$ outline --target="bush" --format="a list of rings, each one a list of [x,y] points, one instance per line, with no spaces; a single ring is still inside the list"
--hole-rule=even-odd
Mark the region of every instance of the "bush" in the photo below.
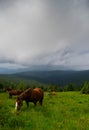
[[[65,91],[74,91],[74,86],[72,84],[68,84],[65,89]]]
[[[81,93],[85,94],[89,94],[89,82],[85,82],[81,90]]]

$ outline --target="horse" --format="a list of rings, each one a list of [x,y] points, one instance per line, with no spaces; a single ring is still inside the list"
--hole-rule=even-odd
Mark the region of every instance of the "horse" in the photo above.
[[[9,98],[12,98],[13,95],[18,95],[22,93],[23,91],[22,90],[10,89],[11,90],[7,90],[9,94]]]
[[[33,102],[36,107],[36,103],[39,102],[42,107],[43,97],[44,99],[44,93],[42,89],[40,88],[33,88],[35,89],[31,88],[29,88],[26,90],[17,97],[15,106],[15,110],[20,110],[21,106],[23,105],[23,101],[27,102],[26,103],[28,107],[29,106],[29,102]]]

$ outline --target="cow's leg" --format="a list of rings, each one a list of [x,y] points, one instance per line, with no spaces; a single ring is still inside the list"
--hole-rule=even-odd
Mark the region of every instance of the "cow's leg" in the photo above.
[[[12,98],[12,94],[9,93],[9,98]]]
[[[42,107],[43,98],[39,101],[39,102]]]
[[[29,106],[29,102],[27,101],[26,100],[27,108]]]
[[[34,101],[34,105],[35,107],[37,102],[35,101]]]

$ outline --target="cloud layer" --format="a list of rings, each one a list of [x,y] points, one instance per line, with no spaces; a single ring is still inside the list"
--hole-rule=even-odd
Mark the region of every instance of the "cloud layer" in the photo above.
[[[17,65],[17,67],[21,66],[40,65],[54,65],[65,66],[65,68],[80,69],[89,69],[89,59],[88,61],[89,53],[89,35],[88,37],[89,31],[89,1],[87,0],[66,0],[54,0],[18,0],[14,1],[14,0],[3,1],[1,0],[0,3],[0,64],[4,65],[8,63],[12,65],[12,66]]]

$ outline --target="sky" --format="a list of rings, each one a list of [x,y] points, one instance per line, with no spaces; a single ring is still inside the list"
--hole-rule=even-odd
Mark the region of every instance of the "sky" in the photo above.
[[[59,68],[62,66],[66,69],[82,70],[89,69],[89,0],[0,0],[0,67],[15,68],[20,68],[29,67],[34,65],[53,66],[59,66]]]

